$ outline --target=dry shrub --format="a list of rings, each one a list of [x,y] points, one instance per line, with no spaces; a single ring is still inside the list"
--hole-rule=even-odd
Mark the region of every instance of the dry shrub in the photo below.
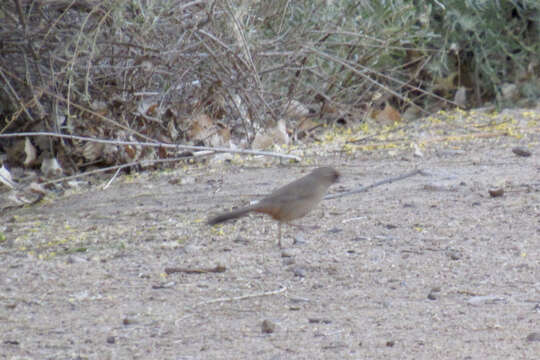
[[[0,134],[28,131],[44,131],[120,140],[157,141],[176,143],[212,138],[226,127],[233,138],[251,141],[260,128],[274,125],[288,113],[296,100],[315,108],[319,117],[326,114],[361,119],[375,102],[393,105],[401,111],[411,104],[434,108],[445,106],[461,86],[475,93],[474,103],[478,104],[495,96],[500,85],[525,76],[536,81],[540,6],[536,1],[486,2],[475,5],[467,1],[436,2],[398,1],[248,1],[244,0],[138,1],[53,0],[49,1],[13,0],[0,3],[0,108],[5,120],[0,125]],[[32,139],[42,157],[62,155],[61,164],[75,172],[91,162],[120,163],[169,154],[120,146],[89,146],[82,142],[47,137]],[[192,138],[195,119],[207,118],[202,137]],[[1,140],[5,151],[14,141]],[[509,25],[503,29],[495,27],[503,20]]]

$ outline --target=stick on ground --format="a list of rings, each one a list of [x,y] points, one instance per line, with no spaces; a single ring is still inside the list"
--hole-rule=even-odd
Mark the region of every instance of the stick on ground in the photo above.
[[[333,199],[351,195],[359,193],[364,192],[370,189],[381,185],[388,184],[414,176],[419,174],[423,175],[427,175],[423,170],[419,169],[415,169],[415,170],[396,177],[388,178],[377,182],[367,186],[360,187],[356,189],[346,192],[335,194],[328,195],[324,197],[324,200]]]

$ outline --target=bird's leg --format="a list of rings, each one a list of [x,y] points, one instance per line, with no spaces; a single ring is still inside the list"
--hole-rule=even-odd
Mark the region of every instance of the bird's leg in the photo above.
[[[278,245],[280,249],[282,248],[281,241],[281,222],[278,222]]]

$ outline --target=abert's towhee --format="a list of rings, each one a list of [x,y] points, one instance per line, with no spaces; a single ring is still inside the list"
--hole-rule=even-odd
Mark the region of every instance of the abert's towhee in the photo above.
[[[295,181],[276,190],[266,197],[262,199],[257,203],[234,211],[223,213],[209,219],[207,224],[214,225],[232,219],[239,218],[251,212],[257,212],[267,214],[278,221],[278,244],[281,249],[281,225],[283,222],[287,223],[295,219],[301,218],[311,211],[321,200],[325,194],[329,186],[336,182],[340,175],[335,169],[328,167],[322,167],[313,170],[311,173]]]

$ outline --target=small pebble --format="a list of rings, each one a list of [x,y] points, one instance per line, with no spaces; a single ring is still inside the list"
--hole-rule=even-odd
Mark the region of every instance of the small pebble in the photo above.
[[[447,252],[447,256],[452,260],[458,260],[462,258],[462,255],[460,251],[452,249],[449,249]]]
[[[524,157],[528,157],[531,156],[531,152],[527,149],[523,147],[521,147],[517,146],[519,147],[514,147],[512,150],[512,152],[518,156]]]
[[[534,332],[529,334],[528,334],[526,338],[526,341],[531,342],[539,342],[540,340],[540,333],[538,332]]]
[[[391,340],[389,341],[387,341],[386,344],[387,347],[393,347],[395,345],[395,341]]]
[[[488,192],[491,197],[500,197],[504,195],[504,190],[501,186],[501,188],[492,188],[488,190]]]
[[[305,239],[302,235],[299,235],[295,237],[293,241],[293,245],[298,246],[307,244]]]
[[[294,255],[291,250],[286,249],[284,250],[282,250],[281,255],[282,258],[289,258],[294,256]]]
[[[262,333],[269,334],[273,333],[275,331],[276,325],[273,321],[267,319],[263,321],[261,325],[261,329]]]
[[[106,341],[108,342],[106,343],[113,344],[115,343],[115,337],[113,336],[108,336]]]
[[[296,267],[292,269],[293,274],[297,277],[304,278],[306,275],[306,271],[302,268],[300,267]]]

